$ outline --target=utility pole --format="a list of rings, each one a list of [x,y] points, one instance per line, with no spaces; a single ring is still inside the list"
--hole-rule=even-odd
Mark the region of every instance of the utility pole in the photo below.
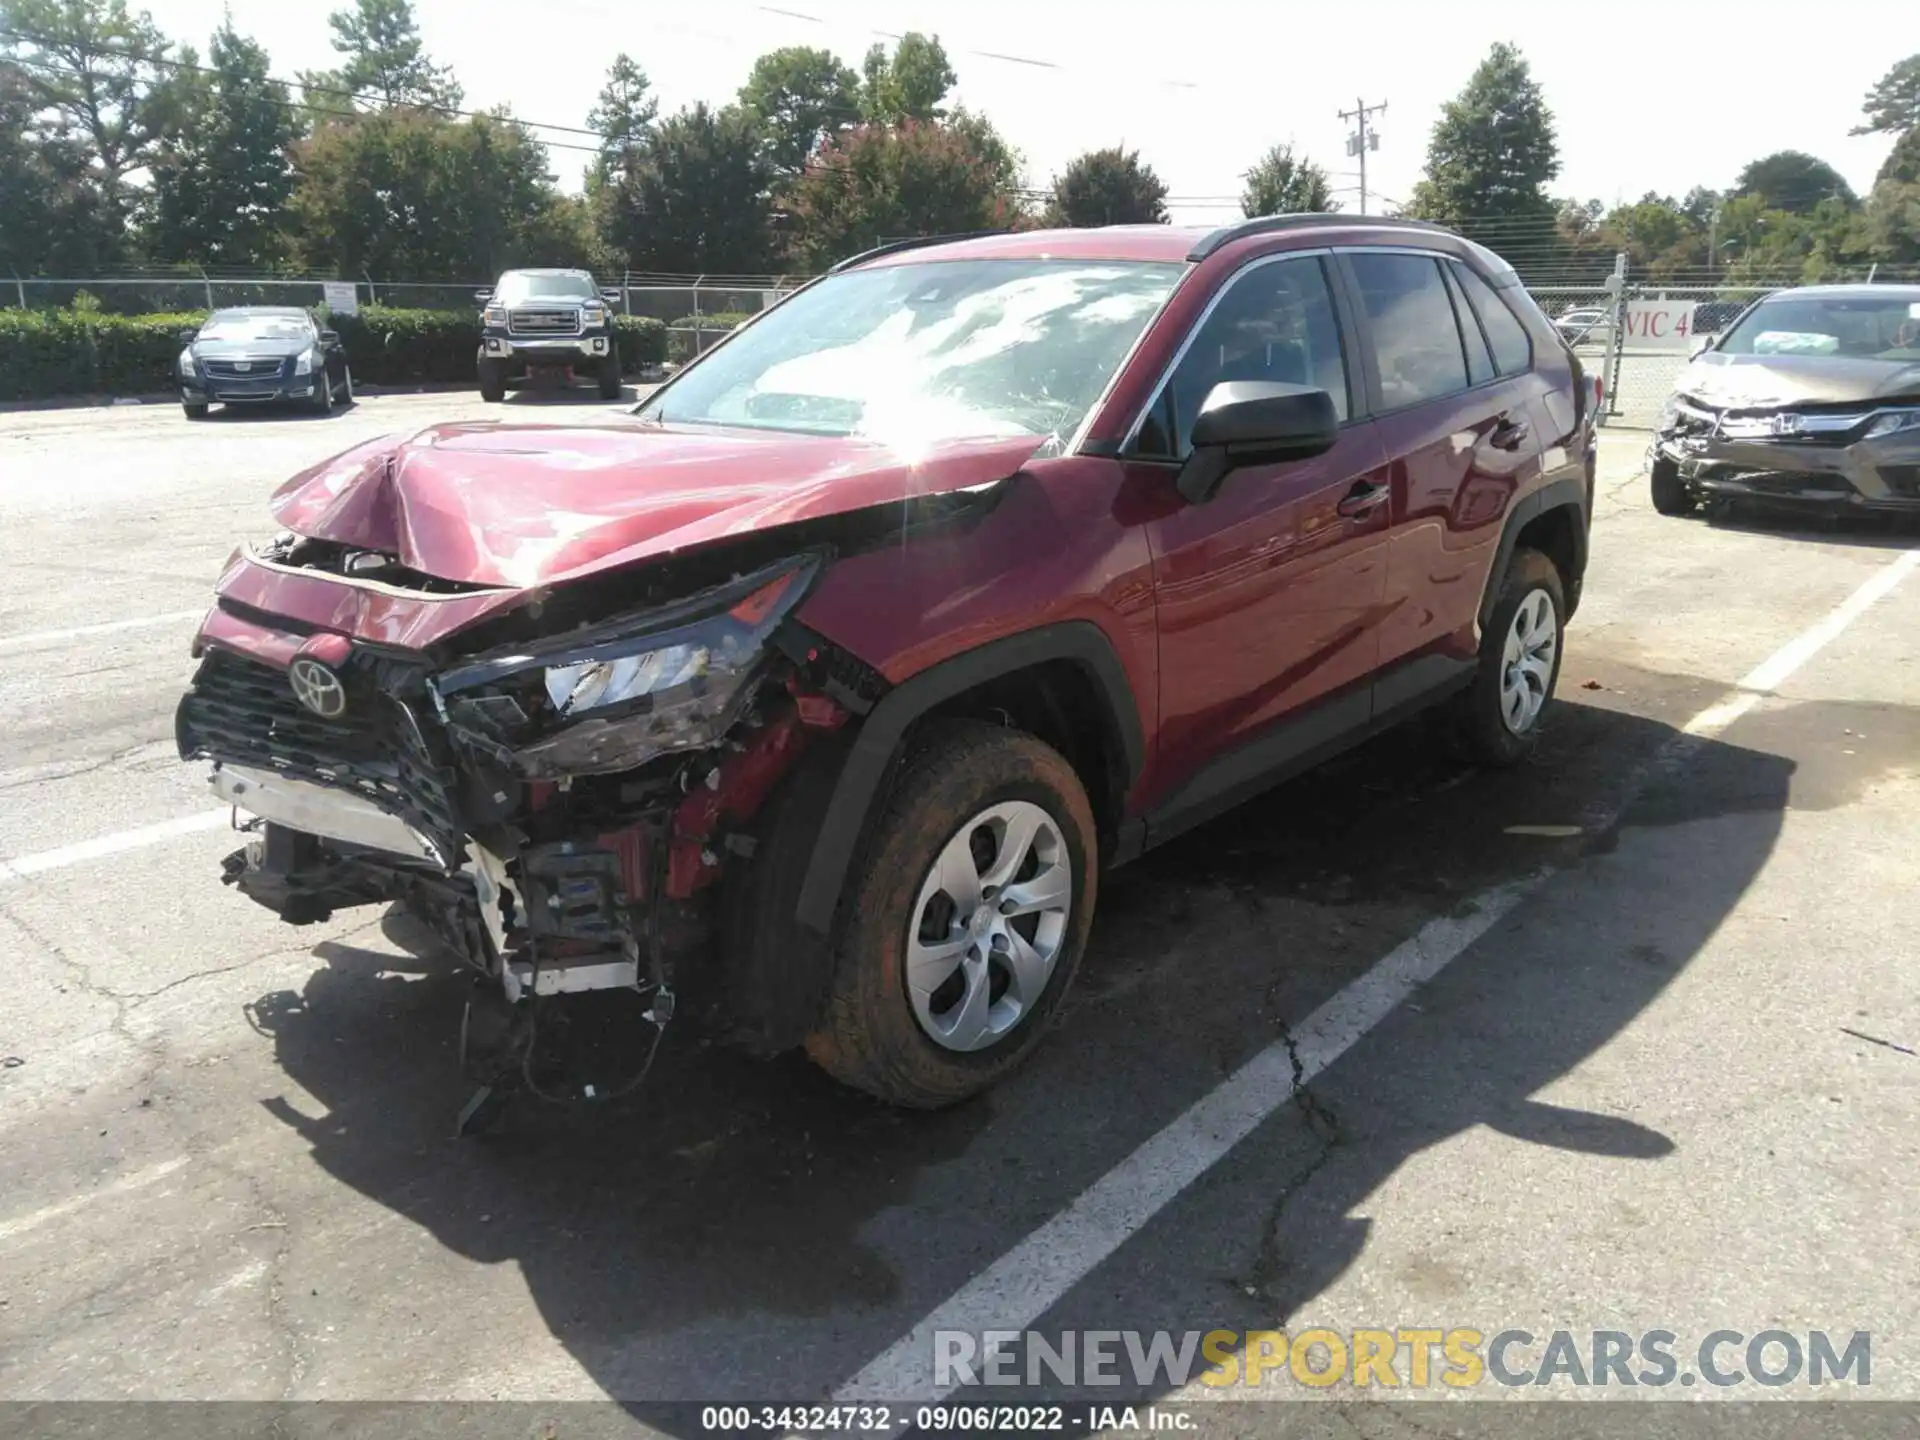
[[[1369,150],[1379,150],[1378,132],[1369,128],[1369,119],[1372,115],[1386,112],[1387,105],[1385,101],[1370,106],[1362,99],[1357,99],[1355,111],[1349,112],[1338,112],[1339,118],[1356,122],[1356,129],[1348,138],[1347,155],[1357,158],[1359,174],[1359,213],[1366,214],[1368,207],[1367,156]]]

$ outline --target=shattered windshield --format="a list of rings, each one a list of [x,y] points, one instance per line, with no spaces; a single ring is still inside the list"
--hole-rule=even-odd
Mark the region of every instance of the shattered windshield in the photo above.
[[[1071,436],[1180,277],[1184,266],[1164,263],[1052,261],[1035,259],[913,263],[848,271],[798,293],[694,367],[640,412],[647,419],[870,437],[904,447],[941,439],[1036,436],[1061,445]]]
[[[312,329],[305,316],[278,314],[246,314],[224,315],[216,314],[207,321],[199,332],[199,338],[205,340],[248,343],[312,338]]]
[[[1902,361],[1920,359],[1920,298],[1909,295],[1822,297],[1787,295],[1764,301],[1736,325],[1719,347],[1721,353],[1736,355],[1834,356]]]

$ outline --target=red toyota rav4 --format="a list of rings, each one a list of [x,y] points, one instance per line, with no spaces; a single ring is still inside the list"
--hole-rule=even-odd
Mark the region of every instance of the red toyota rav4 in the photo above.
[[[473,969],[492,1010],[470,1007],[463,1037],[489,1093],[609,1094],[635,1085],[676,1007],[767,1053],[801,1046],[839,1079],[906,1106],[941,1106],[989,1086],[1030,1050],[1073,980],[1095,911],[1099,873],[1420,710],[1444,704],[1473,754],[1511,764],[1536,741],[1586,567],[1597,397],[1574,357],[1498,257],[1435,226],[1339,216],[1288,216],[1206,233],[1159,226],[1016,234],[888,247],[850,260],[738,331],[624,417],[578,424],[449,424],[360,446],[287,482],[271,502],[284,534],[232,556],[194,648],[201,665],[177,713],[182,757],[211,759],[214,792],[253,819],[225,879],[297,925],[354,905],[397,901]],[[632,1059],[588,1077],[558,1037],[586,1016],[621,1016]]]

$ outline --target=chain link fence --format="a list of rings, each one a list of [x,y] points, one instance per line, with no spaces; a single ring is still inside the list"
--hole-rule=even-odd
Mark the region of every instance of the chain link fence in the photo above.
[[[741,323],[769,307],[804,282],[804,278],[787,276],[696,278],[693,283],[660,283],[648,277],[628,277],[621,283],[623,307],[628,314],[659,319],[668,325],[668,363],[685,363],[708,350]]]
[[[1616,283],[1563,286],[1534,284],[1526,288],[1571,346],[1589,372],[1603,377],[1606,395],[1605,423],[1626,428],[1651,428],[1680,375],[1698,349],[1727,327],[1749,304],[1778,287],[1751,285],[1684,285],[1620,280]]]
[[[1737,282],[1673,283],[1629,275],[1624,254],[1615,258],[1610,277],[1602,260],[1590,256],[1579,266],[1519,236],[1501,236],[1532,296],[1589,368],[1606,382],[1606,424],[1649,429],[1694,351],[1764,294],[1802,282],[1788,276],[1768,285],[1743,275]],[[491,287],[491,281],[420,281],[307,273],[238,273],[189,267],[154,267],[83,279],[0,275],[0,307],[69,308],[84,294],[102,311],[128,315],[190,311],[245,305],[324,306],[329,287],[353,284],[356,304],[451,311],[476,310],[475,292]],[[602,282],[619,293],[623,313],[660,320],[668,327],[668,363],[681,364],[705,352],[735,328],[806,282],[807,276],[674,275],[628,272]],[[1875,279],[1873,270],[1835,279]],[[1886,272],[1877,278],[1909,280]]]

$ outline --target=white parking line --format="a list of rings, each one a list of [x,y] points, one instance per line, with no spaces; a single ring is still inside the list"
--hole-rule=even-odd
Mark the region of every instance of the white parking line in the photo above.
[[[46,1223],[56,1220],[93,1203],[144,1188],[166,1177],[189,1163],[188,1157],[182,1156],[163,1161],[95,1190],[87,1192],[0,1223],[0,1241],[9,1241]]]
[[[223,809],[202,812],[142,827],[118,832],[58,848],[0,861],[0,883],[70,866],[158,843],[183,835],[226,827],[231,821],[231,810]]]
[[[1193,1182],[1406,999],[1544,884],[1553,871],[1544,870],[1479,896],[1468,915],[1437,918],[1339,991],[1293,1030],[1293,1045],[1277,1040],[1146,1142],[1059,1213],[961,1288],[834,1393],[838,1402],[939,1400],[957,1388],[933,1383],[933,1337],[939,1331],[1016,1331],[1029,1327]],[[1824,619],[1794,639],[1740,680],[1736,695],[1701,712],[1667,742],[1655,763],[1637,771],[1600,820],[1618,819],[1647,778],[1746,714],[1920,565],[1920,551],[1908,551],[1880,570]]]
[[[178,624],[201,619],[207,613],[205,607],[192,610],[157,614],[86,626],[13,635],[0,635],[0,655],[7,654],[128,630]]]

